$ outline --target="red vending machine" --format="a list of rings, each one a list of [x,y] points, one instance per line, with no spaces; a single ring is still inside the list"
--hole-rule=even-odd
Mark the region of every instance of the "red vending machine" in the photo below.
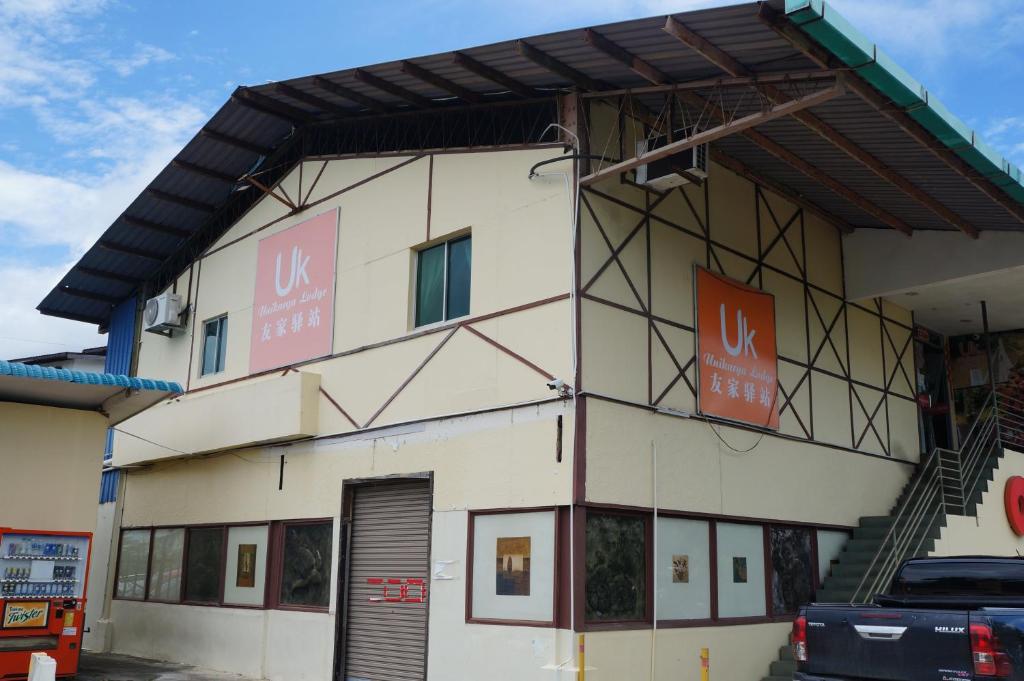
[[[20,530],[0,527],[0,679],[27,677],[31,653],[42,652],[56,659],[57,676],[72,676],[77,673],[84,623],[85,598],[91,547],[91,533]]]

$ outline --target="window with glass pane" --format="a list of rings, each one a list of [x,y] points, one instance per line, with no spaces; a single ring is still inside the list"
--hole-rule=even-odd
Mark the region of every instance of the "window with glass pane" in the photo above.
[[[226,351],[227,315],[204,322],[203,345],[203,353],[201,369],[201,375],[206,375],[224,371]]]
[[[118,574],[116,588],[116,597],[125,599],[143,600],[145,596],[146,575],[149,552],[150,536],[150,529],[124,530],[121,535],[120,551],[118,563]]]
[[[657,517],[656,591],[658,620],[711,619],[711,573],[709,525],[707,521],[665,517]]]
[[[645,618],[647,602],[646,585],[646,530],[644,517],[593,513],[588,512],[586,522],[586,619],[593,621],[641,620]]]
[[[420,326],[461,317],[469,314],[470,306],[471,262],[471,237],[466,236],[422,250],[418,254],[417,260],[415,325]]]
[[[219,601],[222,571],[223,528],[193,528],[189,530],[187,540],[188,549],[185,572],[185,600],[190,602],[213,603]]]
[[[764,548],[763,526],[716,522],[718,605],[718,613],[720,618],[760,616],[766,615]]]
[[[813,574],[813,564],[810,529],[802,528],[772,526],[769,530],[770,540],[772,579],[772,615],[795,614],[799,607],[811,601],[814,593]]]
[[[152,543],[152,554],[148,592],[148,599],[177,602],[180,598],[180,589],[185,530],[181,528],[172,528],[168,529],[157,529],[153,532]]]
[[[331,522],[310,524],[293,524],[284,526],[284,533],[281,581],[279,595],[279,604],[286,605],[327,608],[329,603],[332,556],[332,543],[333,527]]]

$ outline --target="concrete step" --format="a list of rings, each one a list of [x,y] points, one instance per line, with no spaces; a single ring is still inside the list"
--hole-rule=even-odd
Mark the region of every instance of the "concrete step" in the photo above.
[[[888,527],[892,524],[893,520],[891,516],[867,516],[859,518],[859,527]]]
[[[771,663],[770,668],[770,676],[778,676],[792,678],[797,666],[795,661],[789,660],[778,660]]]
[[[793,681],[793,675],[787,676],[769,676],[763,677],[761,681]]]
[[[794,660],[791,646],[785,645],[780,647],[779,652],[779,660]]]

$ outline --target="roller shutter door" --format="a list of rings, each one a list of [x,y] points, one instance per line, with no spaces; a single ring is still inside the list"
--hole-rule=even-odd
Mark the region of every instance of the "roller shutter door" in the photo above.
[[[430,483],[426,479],[355,487],[352,515],[347,615],[345,638],[345,681],[422,681],[426,676],[427,603],[431,509],[432,505]]]

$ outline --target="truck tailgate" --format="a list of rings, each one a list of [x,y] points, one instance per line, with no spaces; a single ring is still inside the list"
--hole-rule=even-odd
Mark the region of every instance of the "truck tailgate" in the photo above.
[[[887,681],[952,681],[958,679],[969,679],[973,677],[967,611],[912,609],[888,609],[871,606],[860,606],[816,604],[806,607],[808,661],[801,669],[807,672],[832,677],[864,679],[883,679]]]

